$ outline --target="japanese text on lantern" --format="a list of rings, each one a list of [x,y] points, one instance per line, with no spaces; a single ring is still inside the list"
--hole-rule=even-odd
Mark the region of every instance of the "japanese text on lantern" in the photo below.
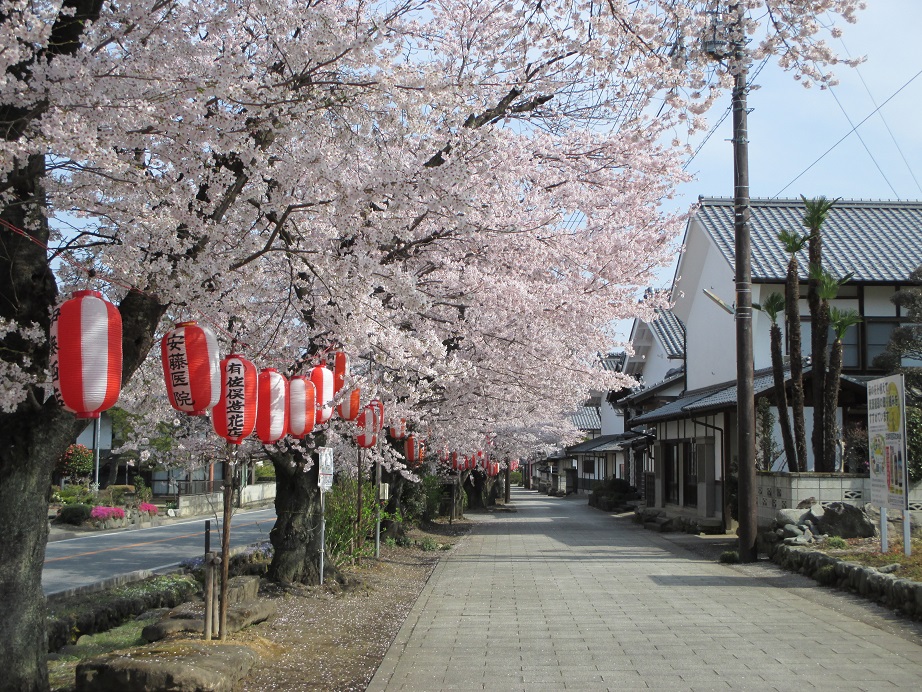
[[[229,437],[241,437],[243,434],[245,399],[244,374],[244,365],[239,361],[232,361],[227,364],[226,373],[227,373],[226,388],[227,431]]]
[[[173,395],[177,406],[192,405],[192,394],[188,374],[188,362],[186,352],[186,342],[184,332],[175,332],[167,339],[168,364],[170,372],[170,380],[173,390]]]

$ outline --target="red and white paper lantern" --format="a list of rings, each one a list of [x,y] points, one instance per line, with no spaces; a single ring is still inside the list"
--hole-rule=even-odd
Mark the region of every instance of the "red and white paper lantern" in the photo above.
[[[257,413],[257,370],[252,362],[238,354],[231,354],[221,361],[219,367],[221,386],[219,401],[211,412],[213,428],[218,435],[232,444],[241,444],[255,429]]]
[[[370,448],[375,446],[377,441],[377,410],[369,404],[361,410],[356,419],[357,430],[356,441],[359,447],[364,448]]]
[[[287,379],[275,369],[267,368],[260,372],[258,378],[258,395],[256,429],[258,439],[265,444],[275,443],[288,433],[289,393]]]
[[[376,408],[377,412],[376,423],[376,432],[382,431],[384,426],[384,403],[379,399],[375,398],[369,402],[369,406]]]
[[[120,393],[122,366],[122,324],[120,314],[113,304],[103,299],[101,293],[94,291],[78,291],[53,311],[50,332],[50,364],[55,396],[59,404],[79,418],[98,418],[101,411],[111,408],[116,402]]]
[[[348,392],[342,403],[337,406],[338,415],[344,420],[349,421],[353,421],[358,416],[360,408],[360,389],[356,388]]]
[[[415,435],[411,434],[404,441],[404,455],[408,465],[416,465],[419,461],[419,446],[418,441]]]
[[[292,436],[301,439],[313,432],[315,426],[317,413],[316,400],[316,389],[313,383],[308,377],[302,375],[292,376],[289,382],[289,431]]]
[[[343,388],[346,380],[349,375],[349,363],[347,353],[339,351],[334,354],[333,377],[333,397],[337,396]]]
[[[407,435],[406,419],[403,418],[393,422],[390,426],[389,431],[391,438],[400,441],[405,439]]]
[[[161,340],[161,358],[169,401],[173,408],[191,415],[203,415],[217,404],[221,393],[220,372],[220,358],[217,340],[211,330],[194,321],[178,323],[174,329],[167,332]]]
[[[333,372],[323,366],[318,365],[311,370],[310,378],[315,387],[316,395],[316,405],[317,409],[316,424],[322,424],[328,422],[332,416],[333,412],[333,407],[332,402],[334,395],[334,381]]]

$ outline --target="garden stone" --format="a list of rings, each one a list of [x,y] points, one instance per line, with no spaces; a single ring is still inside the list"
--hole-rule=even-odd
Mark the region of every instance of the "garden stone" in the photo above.
[[[775,522],[777,525],[782,527],[788,524],[792,524],[796,525],[800,523],[805,514],[804,510],[794,509],[781,509],[776,512],[775,518]]]
[[[782,538],[791,538],[803,536],[804,532],[797,526],[793,524],[786,524],[782,530]]]
[[[866,538],[876,535],[876,528],[865,512],[855,506],[841,502],[833,502],[826,507],[819,524],[823,533],[844,538]]]
[[[115,653],[86,661],[76,667],[76,692],[123,692],[130,689],[136,692],[154,692],[160,690],[170,690],[176,692],[231,692],[258,659],[258,654],[248,647],[236,645],[210,645],[194,642],[171,643],[124,653]]]
[[[801,535],[784,539],[784,544],[794,546],[805,546],[809,545],[809,541]]]
[[[878,571],[885,574],[890,574],[900,569],[901,567],[900,563],[896,563],[888,565],[878,568]]]

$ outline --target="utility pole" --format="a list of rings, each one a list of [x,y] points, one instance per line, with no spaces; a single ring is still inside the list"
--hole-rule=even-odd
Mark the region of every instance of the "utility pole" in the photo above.
[[[747,106],[748,57],[745,52],[744,7],[738,2],[730,6],[735,18],[732,30],[732,62],[734,73],[734,85],[732,94],[734,173],[734,221],[735,243],[737,392],[739,539],[739,555],[741,562],[754,562],[757,558],[757,526],[755,448],[754,368],[753,357],[750,217]]]

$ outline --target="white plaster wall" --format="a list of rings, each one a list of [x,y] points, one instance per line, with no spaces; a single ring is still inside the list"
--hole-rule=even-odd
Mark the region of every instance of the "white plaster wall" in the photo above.
[[[896,307],[890,300],[896,291],[896,286],[867,286],[864,292],[864,300],[865,314],[869,316],[890,317],[896,317]]]
[[[615,409],[608,401],[603,400],[600,405],[601,425],[601,435],[609,435],[620,434],[625,431],[624,424],[624,417],[621,409]]]
[[[736,375],[735,354],[735,323],[733,317],[703,293],[705,287],[729,304],[734,300],[735,286],[731,269],[696,221],[692,219],[686,239],[686,249],[681,259],[677,272],[678,279],[673,292],[674,311],[687,327],[687,390],[695,390],[712,384],[734,380]]]

